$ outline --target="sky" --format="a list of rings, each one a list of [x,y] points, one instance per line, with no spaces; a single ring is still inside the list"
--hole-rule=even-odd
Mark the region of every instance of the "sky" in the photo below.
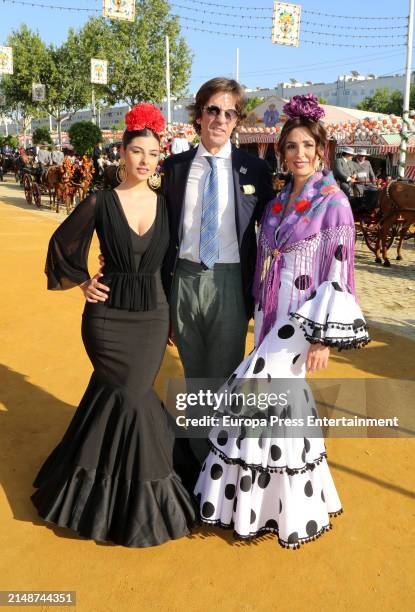
[[[374,73],[378,75],[403,74],[406,62],[406,20],[398,19],[409,15],[409,0],[349,0],[343,3],[335,3],[331,0],[304,0],[300,2],[302,13],[300,44],[298,48],[273,45],[270,40],[273,0],[170,0],[171,12],[181,17],[182,33],[194,56],[189,92],[195,92],[202,83],[213,76],[222,75],[236,77],[236,48],[240,50],[240,81],[249,88],[268,88],[295,77],[298,81],[333,82],[340,75],[356,69],[362,74]],[[9,33],[24,23],[39,33],[45,42],[59,44],[66,38],[68,27],[81,28],[91,14],[85,11],[76,12],[12,4],[9,0],[0,0],[0,44],[4,44]],[[31,0],[38,4],[96,10],[98,15],[102,7],[102,0]],[[346,45],[365,45],[361,48],[335,46],[340,43]],[[246,38],[246,36],[269,36],[269,39]],[[348,18],[332,17],[314,13],[333,14]],[[328,46],[311,43],[330,42]],[[195,28],[212,31],[208,32],[195,31]],[[403,46],[384,46],[403,43]],[[364,35],[371,37],[358,38]]]

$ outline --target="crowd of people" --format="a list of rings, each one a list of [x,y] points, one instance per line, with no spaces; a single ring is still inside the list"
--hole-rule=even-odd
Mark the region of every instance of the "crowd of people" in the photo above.
[[[198,521],[233,529],[237,537],[247,539],[271,532],[285,548],[297,548],[331,529],[330,519],[343,511],[328,465],[323,437],[293,430],[288,423],[317,418],[317,409],[305,373],[327,368],[331,349],[363,347],[369,340],[367,327],[354,293],[354,223],[349,201],[322,160],[328,136],[321,121],[324,109],[300,96],[283,107],[286,119],[278,146],[281,161],[291,178],[276,197],[272,186],[271,173],[265,161],[231,145],[231,134],[245,115],[243,90],[235,80],[219,77],[202,84],[189,111],[201,144],[170,156],[163,164],[163,183],[158,169],[165,122],[158,108],[142,102],[127,113],[118,166],[121,183],[114,189],[98,191],[82,201],[51,236],[47,255],[46,272],[49,290],[64,290],[79,286],[85,297],[81,336],[94,370],[90,382],[64,437],[42,466],[34,482],[33,504],[44,521],[70,529],[85,537],[132,547],[153,546],[188,535]],[[181,429],[152,388],[169,342],[177,345],[189,391],[218,392],[219,399],[209,406],[217,419],[204,435],[197,435],[198,428]],[[240,398],[247,389],[275,388],[292,390],[289,402],[258,404],[221,401],[228,391]],[[99,237],[101,270],[91,277],[86,263],[94,230]],[[255,349],[245,358],[245,341],[251,316],[254,320]],[[202,401],[186,413],[197,420],[211,415]],[[254,416],[259,423],[259,430],[251,423]],[[230,427],[229,416],[238,421]]]

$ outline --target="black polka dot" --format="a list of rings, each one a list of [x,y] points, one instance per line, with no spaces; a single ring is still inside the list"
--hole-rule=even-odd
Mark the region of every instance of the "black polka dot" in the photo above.
[[[293,326],[288,324],[283,326],[278,330],[278,336],[282,339],[287,339],[293,336],[295,332],[295,330]]]
[[[229,387],[232,384],[235,379],[237,375],[236,371],[235,373],[232,374],[229,378],[227,383]]]
[[[258,444],[261,449],[263,448],[263,434],[261,434],[258,439]]]
[[[306,275],[300,275],[295,279],[294,283],[296,288],[300,290],[305,290],[309,288],[311,284],[312,280],[310,276]]]
[[[294,532],[290,534],[288,538],[288,543],[290,544],[294,544],[298,542],[298,532]]]
[[[273,461],[278,461],[280,458],[282,454],[281,448],[277,445],[273,444],[271,447],[270,451],[271,453],[271,457]]]
[[[203,505],[202,510],[202,514],[204,517],[209,518],[214,515],[215,509],[214,505],[210,502],[205,502]]]
[[[211,468],[210,474],[212,479],[215,480],[220,479],[223,473],[223,470],[221,465],[219,464],[213,464]]]
[[[317,293],[316,290],[313,290],[312,292],[307,299],[307,300],[311,300],[314,299]]]
[[[281,514],[282,510],[282,502],[280,498],[279,503],[279,514]]]
[[[302,355],[300,354],[298,354],[293,358],[292,363],[294,366],[300,356]]]
[[[312,520],[309,520],[306,526],[306,531],[309,537],[310,536],[316,535],[317,531],[317,525],[316,521]]]
[[[269,384],[272,380],[271,376],[268,372],[267,376],[267,380]]]
[[[252,511],[251,509],[250,524],[253,524],[256,520],[256,514],[253,509]]]
[[[340,285],[336,282],[332,282],[332,284],[333,288],[337,291],[342,292],[342,289]]]
[[[240,487],[242,491],[246,492],[250,491],[252,483],[252,480],[250,476],[246,475],[247,476],[243,476],[240,481]]]
[[[237,507],[237,499],[239,498],[235,497],[233,507],[233,512],[235,512]]]
[[[226,499],[231,500],[233,500],[235,495],[236,489],[234,485],[232,484],[227,484],[225,488],[225,495]]]
[[[267,416],[269,420],[270,418],[278,415],[278,410],[276,406],[269,406],[267,410]]]
[[[302,457],[302,462],[305,463],[306,459],[306,454],[305,447],[302,452],[301,459]]]
[[[242,441],[246,436],[247,433],[246,428],[244,425],[241,425],[240,431],[240,435],[239,436]]]
[[[321,339],[322,337],[322,330],[318,328],[315,328],[313,331],[312,337],[315,339]]]
[[[304,487],[304,492],[307,497],[311,497],[313,494],[313,489],[312,484],[310,480],[308,480]]]
[[[304,390],[304,394],[307,402],[309,402],[309,397],[308,392],[305,388]]]
[[[236,440],[236,445],[239,450],[241,447],[241,439],[239,436]]]
[[[271,478],[269,473],[268,472],[264,472],[262,473],[261,473],[258,479],[258,486],[263,489],[265,489],[268,485],[270,481]]]
[[[346,251],[343,245],[339,245],[336,250],[335,253],[335,258],[339,261],[344,261],[346,258]]]
[[[273,519],[270,519],[266,522],[265,527],[266,528],[271,529],[278,530],[278,525],[277,521]]]
[[[288,405],[286,409],[286,415],[288,419],[291,419],[292,417],[292,410],[291,405]]]
[[[323,502],[325,502],[325,498],[323,490],[321,490],[321,498]]]
[[[221,430],[218,435],[217,440],[217,444],[221,446],[225,446],[228,440],[228,434],[225,430]]]
[[[254,484],[256,479],[257,472],[254,470],[252,470],[252,484]]]
[[[259,373],[260,372],[264,369],[265,364],[265,360],[261,357],[259,357],[256,362],[255,365],[253,372],[255,374]]]
[[[363,327],[365,324],[365,322],[361,319],[358,318],[353,321],[353,330],[356,331],[361,327]]]
[[[310,443],[308,439],[306,438],[304,438],[304,443],[305,449],[307,453],[310,451]]]
[[[231,404],[231,409],[234,414],[239,414],[241,411],[243,407],[243,398],[238,395],[240,394],[234,394],[234,397],[232,397]]]

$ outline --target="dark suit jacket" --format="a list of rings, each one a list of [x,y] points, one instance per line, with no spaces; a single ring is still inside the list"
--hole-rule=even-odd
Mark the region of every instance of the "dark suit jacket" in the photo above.
[[[270,168],[264,160],[250,155],[242,150],[232,147],[232,161],[235,201],[235,218],[241,265],[243,292],[247,318],[251,318],[254,307],[254,300],[252,294],[252,288],[256,259],[256,246],[255,225],[261,218],[265,206],[275,195],[272,186]],[[162,273],[163,286],[169,299],[175,267],[179,254],[183,225],[184,204],[187,181],[191,165],[197,151],[197,147],[188,151],[169,157],[165,162],[163,167],[164,179],[164,187],[169,215],[170,235],[170,244],[163,264]],[[243,185],[255,187],[254,194],[246,194],[243,190]]]

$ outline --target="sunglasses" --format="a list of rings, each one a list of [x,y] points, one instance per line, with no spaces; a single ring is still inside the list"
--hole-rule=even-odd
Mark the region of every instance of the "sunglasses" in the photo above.
[[[220,116],[222,109],[215,105],[210,105],[205,107],[204,108],[204,109],[208,114],[209,115],[216,118]],[[236,120],[239,116],[237,110],[233,109],[228,109],[223,111],[225,115],[226,120],[229,122]]]

